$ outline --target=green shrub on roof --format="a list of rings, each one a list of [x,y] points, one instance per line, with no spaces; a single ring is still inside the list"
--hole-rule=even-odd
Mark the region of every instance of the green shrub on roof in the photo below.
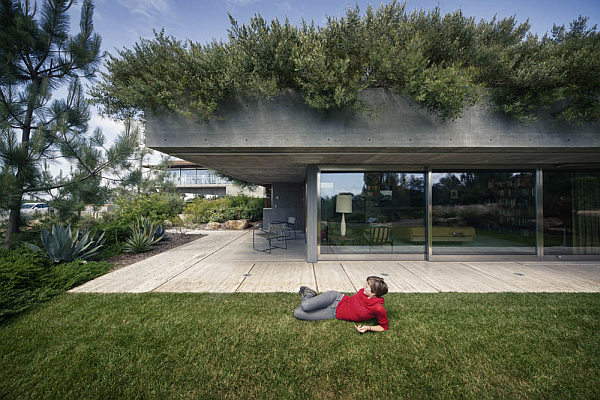
[[[476,21],[459,10],[442,16],[439,8],[407,12],[403,3],[393,2],[375,10],[369,7],[363,15],[358,8],[349,8],[342,18],[329,18],[322,28],[306,22],[298,27],[276,19],[268,22],[259,14],[242,26],[232,18],[228,41],[203,44],[179,40],[158,31],[153,39],[145,39],[108,57],[105,65],[107,71],[91,93],[106,115],[120,117],[147,112],[174,112],[181,115],[209,120],[214,118],[220,101],[242,95],[252,95],[271,98],[291,88],[301,94],[308,105],[320,110],[350,109],[363,112],[370,108],[360,100],[359,91],[369,88],[384,88],[408,97],[444,120],[453,120],[461,116],[466,108],[477,103],[489,104],[491,108],[518,119],[536,119],[539,112],[551,111],[555,117],[572,121],[600,121],[600,39],[596,26],[588,27],[586,18],[581,16],[568,27],[555,26],[550,34],[539,37],[531,33],[529,23],[518,23],[514,17]]]

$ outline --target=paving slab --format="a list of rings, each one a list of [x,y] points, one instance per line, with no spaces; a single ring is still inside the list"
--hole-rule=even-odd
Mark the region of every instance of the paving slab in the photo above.
[[[550,271],[556,274],[600,287],[600,263],[596,264],[584,264],[580,263],[576,264],[554,263],[538,262],[534,263],[524,262],[520,262],[521,264],[543,271]]]
[[[315,277],[313,272],[312,263],[300,262],[280,262],[276,263],[256,263],[250,271],[250,276],[246,277],[237,291],[240,292],[297,292],[300,286],[316,287]]]
[[[250,272],[255,264],[252,262],[237,262],[233,263],[211,262],[200,262],[184,271],[153,290],[155,292],[200,292],[231,293],[236,291],[240,286],[244,280],[244,275]]]
[[[313,265],[314,271],[316,278],[317,285],[316,290],[322,292],[333,290],[340,292],[355,292],[356,290],[342,266],[340,262],[319,262],[314,264]]]
[[[599,291],[600,287],[588,284],[566,277],[555,274],[548,270],[542,270],[530,267],[517,262],[468,262],[464,264],[521,289],[521,291],[538,292],[580,292]]]
[[[522,291],[520,287],[515,286],[473,268],[466,264],[457,262],[429,262],[423,261],[407,262],[403,261],[399,263],[413,273],[441,292],[479,292],[477,293],[487,292]]]
[[[350,293],[363,287],[365,278],[370,275],[384,276],[391,292],[504,292],[600,292],[600,262],[553,262],[522,261],[484,262],[460,261],[452,262],[402,261],[325,261],[314,263],[305,263],[305,244],[303,238],[291,242],[288,250],[276,250],[270,255],[252,250],[251,231],[202,231],[206,236],[195,241],[112,272],[75,288],[71,292],[191,292],[296,292],[301,285],[312,286],[320,291],[333,290]]]
[[[214,232],[206,236],[184,245],[148,258],[136,263],[122,268],[97,278],[69,291],[72,292],[98,292],[102,293],[121,292],[139,293],[151,291],[218,250],[232,242],[240,236],[241,232]]]
[[[297,239],[287,241],[287,249],[279,249],[281,248],[272,249],[271,253],[258,251],[253,249],[252,238],[252,230],[244,230],[239,238],[232,244],[211,255],[208,261],[216,261],[214,260],[238,262],[236,261],[261,262],[287,262],[291,261],[306,262],[306,247],[303,234],[297,232]],[[257,248],[266,248],[266,240],[263,238],[257,238]]]
[[[375,261],[373,262],[341,262],[345,270],[355,286],[357,290],[364,286],[366,278],[373,275],[383,277],[387,284],[389,292],[403,292],[407,293],[414,292],[439,292],[436,288],[407,269],[400,262],[384,261]]]

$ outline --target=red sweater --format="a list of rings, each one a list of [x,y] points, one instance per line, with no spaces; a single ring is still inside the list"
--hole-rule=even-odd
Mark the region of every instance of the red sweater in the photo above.
[[[387,313],[383,305],[384,299],[380,297],[374,297],[369,299],[364,293],[364,289],[362,287],[354,296],[344,296],[337,306],[336,313],[336,318],[342,320],[357,322],[362,322],[376,317],[379,325],[388,331],[388,322]]]

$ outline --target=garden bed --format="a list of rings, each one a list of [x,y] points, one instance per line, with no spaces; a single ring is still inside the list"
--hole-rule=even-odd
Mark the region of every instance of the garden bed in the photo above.
[[[197,234],[173,233],[169,233],[166,240],[160,242],[153,246],[151,250],[144,252],[134,254],[128,253],[123,253],[105,260],[103,260],[116,266],[111,271],[119,269],[160,253],[170,250],[198,239],[207,235]]]

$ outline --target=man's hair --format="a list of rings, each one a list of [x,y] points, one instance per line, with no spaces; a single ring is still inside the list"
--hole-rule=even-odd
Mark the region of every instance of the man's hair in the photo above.
[[[383,278],[375,276],[369,276],[367,279],[367,283],[368,283],[371,290],[376,296],[377,297],[381,297],[388,293],[388,288],[386,283],[385,283]]]

